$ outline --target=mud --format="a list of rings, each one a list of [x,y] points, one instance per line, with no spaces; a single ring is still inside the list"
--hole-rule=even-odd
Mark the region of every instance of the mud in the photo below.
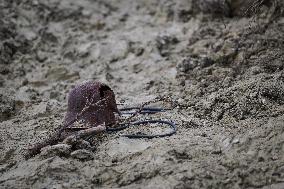
[[[282,1],[277,0],[265,1],[261,5],[249,6],[253,1],[232,0],[225,3],[219,0],[179,1],[153,0],[146,1],[74,0],[0,0],[0,171],[0,188],[264,188],[284,188],[284,14]],[[176,121],[178,128],[177,134],[167,138],[143,139],[130,139],[121,137],[122,134],[135,132],[158,133],[168,129],[163,127],[136,127],[113,134],[104,134],[97,137],[93,150],[80,149],[73,152],[68,145],[48,146],[40,154],[26,161],[23,156],[29,146],[43,139],[63,122],[67,106],[67,94],[75,85],[87,80],[100,81],[108,84],[114,91],[118,102],[125,103],[119,107],[136,105],[159,96],[169,96],[180,105],[171,110],[151,117]],[[167,102],[153,105],[171,107]],[[136,119],[146,119],[150,117],[141,116]]]

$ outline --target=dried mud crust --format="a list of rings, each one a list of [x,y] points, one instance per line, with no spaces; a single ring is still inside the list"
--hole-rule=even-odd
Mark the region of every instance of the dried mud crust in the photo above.
[[[236,0],[223,2],[218,0],[180,1],[135,1],[51,0],[42,0],[28,1],[12,0],[14,1],[0,1],[0,121],[0,188],[128,188],[284,188],[284,170],[284,63],[284,21],[281,1],[276,0],[266,1],[253,7],[260,11],[250,10],[246,17],[241,13],[247,10],[249,1]],[[94,138],[94,147],[87,149],[74,150],[66,144],[45,147],[40,154],[28,160],[23,159],[23,154],[30,145],[45,138],[62,123],[67,107],[66,96],[73,87],[86,80],[99,80],[108,84],[115,93],[117,100],[132,106],[164,94],[183,105],[171,111],[156,115],[151,118],[173,120],[179,125],[177,134],[167,138],[147,140],[133,140],[121,137],[122,133],[151,132],[153,127],[137,127],[114,134],[103,134]],[[156,106],[169,106],[166,102]],[[159,126],[155,132],[164,131]],[[143,120],[145,116],[140,116],[136,119]]]

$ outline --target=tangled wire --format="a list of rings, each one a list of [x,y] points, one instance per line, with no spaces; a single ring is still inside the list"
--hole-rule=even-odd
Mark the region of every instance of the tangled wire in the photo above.
[[[176,133],[177,129],[175,122],[163,120],[155,120],[135,121],[135,117],[139,114],[152,114],[169,110],[170,109],[145,107],[151,104],[161,101],[170,103],[173,107],[182,106],[168,97],[158,97],[153,100],[145,102],[138,107],[124,108],[118,110],[113,91],[106,85],[98,82],[86,82],[76,87],[69,93],[68,102],[68,109],[65,118],[64,124],[62,125],[44,141],[37,143],[28,149],[28,153],[24,156],[28,158],[32,157],[40,153],[42,148],[49,145],[54,145],[61,142],[74,146],[79,143],[84,143],[94,136],[103,132],[110,133],[120,131],[129,127],[147,124],[151,124],[155,123],[169,125],[172,131],[166,133],[153,135],[148,135],[139,133],[133,134],[123,135],[124,137],[133,138],[150,138],[171,136]],[[118,121],[115,118],[114,112],[116,112],[120,115],[131,115],[128,117]],[[72,124],[82,121],[84,126],[82,127],[76,127]],[[91,125],[87,128],[85,125]]]

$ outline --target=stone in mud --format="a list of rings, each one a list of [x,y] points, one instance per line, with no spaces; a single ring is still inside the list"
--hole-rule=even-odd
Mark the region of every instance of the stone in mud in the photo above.
[[[175,36],[165,35],[161,35],[156,38],[156,45],[159,52],[161,56],[167,56],[169,55],[171,51],[174,47],[179,41]]]
[[[0,68],[0,74],[5,75],[9,74],[10,72],[10,70],[8,66],[6,65],[1,65]],[[0,61],[1,61],[1,60],[0,59]]]
[[[236,16],[244,16],[246,11],[249,7],[249,5],[252,5],[254,1],[255,0],[231,0],[230,3],[231,10],[231,14],[235,15]]]
[[[5,23],[4,23],[1,18],[0,22],[0,65],[3,66],[2,64],[10,64],[14,53],[15,53],[15,47],[12,42],[14,37],[15,37],[14,25]]]
[[[15,53],[15,51],[16,47],[11,43],[2,43],[4,44],[0,44],[0,64],[10,64],[12,60],[12,58]]]
[[[81,141],[76,144],[75,143],[75,148],[78,149],[91,149],[89,150],[93,149],[93,148],[89,142],[84,140],[81,140]]]
[[[52,32],[54,31],[44,31],[42,35],[42,39],[46,41],[47,42],[54,43],[58,43],[58,39],[59,40],[57,36]]]
[[[13,115],[15,114],[15,102],[14,98],[10,95],[6,93],[0,93],[0,121],[4,121],[8,119]]]
[[[181,148],[181,147],[179,148],[175,148],[168,151],[168,154],[171,156],[176,158],[177,159],[186,159],[188,160],[192,159],[192,155],[190,154],[189,149],[185,148]]]
[[[65,67],[52,67],[54,68],[50,68],[46,74],[46,78],[49,80],[58,81],[71,80],[75,80],[80,78],[80,77],[78,72],[72,72],[68,71]]]
[[[179,10],[178,13],[178,17],[179,21],[184,22],[188,22],[192,17],[192,10],[190,9],[181,9],[183,10]]]
[[[0,19],[0,64],[1,66],[11,64],[14,56],[17,52],[26,53],[28,50],[28,43],[26,38],[18,33],[16,33],[15,27],[14,23]],[[3,8],[0,7],[1,11]]]
[[[142,45],[136,42],[129,42],[129,52],[130,52],[136,55],[137,56],[141,56],[144,52],[144,48],[141,46]]]
[[[2,165],[0,165],[0,173],[2,173],[8,170],[17,163],[14,161],[13,161]]]
[[[228,64],[232,63],[238,52],[237,44],[236,44],[232,41],[226,40],[228,41],[220,41],[220,43],[215,46],[215,49],[216,53],[214,53],[210,56],[213,56],[211,57],[214,62],[221,64]]]
[[[78,149],[80,150],[77,150],[71,153],[71,157],[72,157],[79,160],[84,161],[86,161],[94,159],[93,154],[93,153],[87,150],[83,149]]]
[[[197,61],[191,58],[192,57],[186,57],[188,58],[184,58],[177,66],[177,70],[180,72],[186,73],[187,72],[194,69],[197,65]]]
[[[17,91],[15,95],[15,100],[18,106],[18,104],[23,104],[37,99],[39,95],[39,92],[33,88],[32,87],[24,86],[22,87],[20,87]]]
[[[280,81],[281,82],[277,81],[279,82],[271,83],[273,82],[268,82],[264,85],[260,87],[260,95],[267,99],[269,99],[271,101],[276,102],[280,104],[283,104],[284,100],[284,83]]]
[[[260,10],[262,6],[267,5],[273,1],[270,0],[266,1],[250,0],[230,0],[230,2],[231,14],[234,16],[244,17],[245,16],[251,16],[255,14]],[[274,2],[275,4],[276,2],[276,1]]]
[[[3,87],[5,82],[4,78],[0,76],[0,87]]]
[[[201,12],[207,14],[213,14],[218,15],[231,16],[230,4],[229,2],[231,1],[221,0],[199,0],[197,1],[193,1],[193,6],[196,13]]]
[[[75,135],[72,135],[68,137],[63,140],[63,143],[67,144],[72,146],[73,149],[83,149],[92,150],[94,149],[89,142],[82,139],[78,139]]]
[[[47,113],[47,102],[42,102],[40,103],[34,107],[34,109],[33,114],[38,117],[45,116]]]
[[[200,60],[200,64],[201,68],[209,67],[210,66],[214,64],[214,62],[211,58],[207,57],[202,57]]]
[[[48,146],[41,149],[41,152],[40,156],[45,158],[57,156],[69,156],[71,152],[71,145],[63,144],[56,144],[58,145]]]
[[[182,59],[182,60],[178,65],[177,63],[177,68],[176,66],[177,71],[182,73],[186,73],[190,71],[191,71],[197,67],[199,67],[203,68],[208,67],[214,64],[214,62],[211,58],[207,57],[190,57],[192,56]]]
[[[42,51],[37,51],[36,55],[36,59],[40,62],[43,62],[48,59],[47,55]]]
[[[238,16],[241,17],[246,16],[250,16],[254,14],[254,12],[257,12],[257,8],[258,9],[266,3],[254,0],[199,0],[197,1],[193,1],[193,4],[197,12],[201,12],[206,14],[221,15],[228,17]]]

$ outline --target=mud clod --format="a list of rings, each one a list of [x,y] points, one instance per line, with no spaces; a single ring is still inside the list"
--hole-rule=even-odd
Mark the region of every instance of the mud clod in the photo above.
[[[93,153],[87,150],[77,150],[71,153],[71,157],[72,157],[79,160],[84,161],[92,160],[94,158]]]
[[[0,94],[0,121],[3,121],[11,118],[11,116],[15,115],[16,111],[15,110],[15,100],[11,94],[7,93],[4,92],[6,91],[1,91]]]
[[[72,146],[65,144],[56,144],[58,145],[48,146],[46,147],[41,149],[41,153],[40,156],[45,158],[57,156],[63,157],[67,157],[69,156],[71,152],[71,148]]]

